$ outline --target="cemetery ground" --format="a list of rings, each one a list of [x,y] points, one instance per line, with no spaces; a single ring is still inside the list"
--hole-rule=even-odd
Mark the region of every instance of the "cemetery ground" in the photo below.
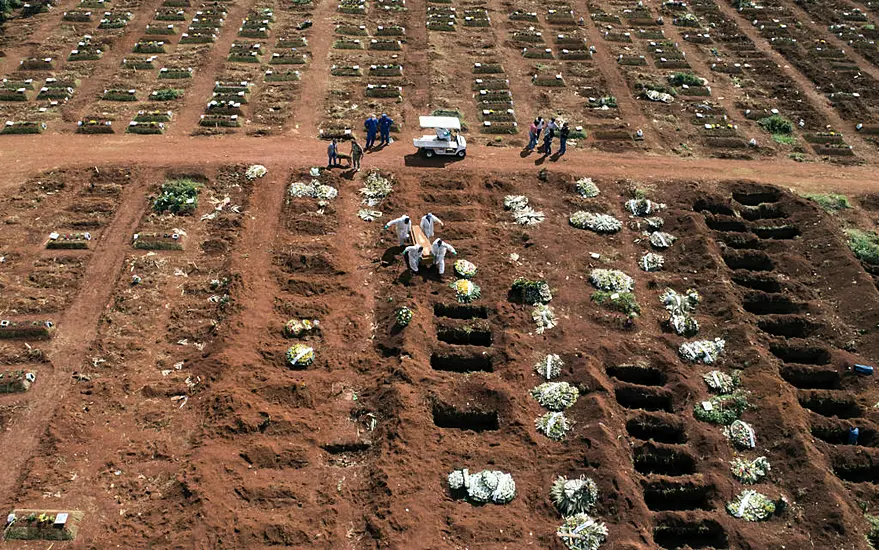
[[[879,351],[877,272],[868,253],[859,260],[848,246],[853,230],[872,231],[879,201],[865,183],[836,180],[841,197],[827,195],[825,174],[794,163],[765,177],[693,179],[693,169],[749,172],[754,163],[738,161],[623,167],[639,157],[599,153],[539,172],[527,158],[501,165],[490,155],[474,155],[486,168],[453,163],[446,169],[406,166],[385,156],[369,155],[393,190],[371,208],[360,191],[373,171],[310,174],[313,163],[294,164],[264,150],[267,174],[252,180],[232,147],[214,153],[234,160],[98,164],[86,156],[69,167],[39,170],[27,159],[2,185],[2,318],[38,326],[0,341],[3,372],[34,372],[35,383],[0,395],[4,462],[0,490],[5,508],[36,518],[25,533],[47,539],[37,514],[71,513],[71,548],[137,547],[496,548],[565,548],[556,531],[563,520],[548,495],[557,475],[594,479],[600,496],[590,514],[608,526],[606,548],[620,548],[867,548],[868,514],[876,513],[876,390],[872,379],[851,372],[853,363],[874,364]],[[442,282],[434,272],[407,275],[386,220],[404,211],[414,216],[431,211],[446,223],[438,233],[456,247]],[[711,398],[710,373],[736,373],[750,406],[739,414],[756,435],[754,447],[739,448],[698,411]],[[580,398],[564,412],[571,428],[559,442],[534,429],[543,409],[529,392],[545,380],[534,366],[551,353],[564,363],[557,378],[576,387]],[[445,478],[457,468],[502,470],[515,479],[517,496],[508,504],[476,506],[456,498]],[[699,292],[697,336],[676,335],[660,297],[668,289]],[[627,322],[631,302],[603,302],[589,278],[595,269],[621,270],[635,280],[630,294],[640,313]],[[538,334],[532,306],[511,288],[518,277],[547,282],[556,325]],[[761,523],[734,517],[725,506],[751,488],[784,506]],[[457,258],[473,262],[481,297],[461,305],[449,285]],[[568,219],[576,210],[610,215],[623,222],[618,232],[603,235],[574,227]],[[681,356],[681,343],[722,338],[726,348],[709,366]],[[730,461],[761,456],[772,465],[768,475],[749,486],[731,474]],[[521,195],[543,219],[538,225],[518,225],[504,202]],[[650,216],[663,218],[661,232],[676,239],[667,249],[653,247]],[[314,350],[312,363],[291,365],[287,350],[298,343]],[[662,270],[645,272],[639,265],[648,251],[664,256]],[[320,320],[318,330],[293,333],[288,325],[292,319]],[[648,217],[633,214],[626,205],[632,198],[656,208]],[[589,173],[600,194],[586,197],[575,183]],[[196,192],[194,203],[168,199],[172,189]],[[404,329],[393,318],[401,306],[414,313]],[[12,548],[42,548],[46,541],[5,541]],[[359,219],[363,208],[384,213],[375,223]],[[156,212],[157,203],[185,205],[179,213]],[[850,425],[860,429],[858,444],[846,444]]]
[[[438,549],[604,548],[609,549],[867,549],[879,546],[879,389],[853,365],[879,366],[879,179],[876,175],[879,102],[876,2],[848,0],[643,0],[341,0],[42,0],[16,7],[0,32],[0,508],[16,516],[2,531],[3,549],[197,548]],[[459,253],[446,256],[446,275],[406,272],[394,233],[381,226],[405,212],[417,220],[430,211],[446,223],[437,230]],[[393,116],[393,145],[366,155],[361,173],[323,170],[328,139],[360,137],[364,117],[385,112]],[[465,161],[426,161],[412,149],[421,114],[458,116],[470,146]],[[563,117],[575,129],[565,157],[546,158],[521,151],[535,115]]]

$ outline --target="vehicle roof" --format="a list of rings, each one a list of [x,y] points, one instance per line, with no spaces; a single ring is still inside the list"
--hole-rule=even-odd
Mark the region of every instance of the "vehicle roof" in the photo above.
[[[460,121],[457,117],[437,116],[420,116],[419,120],[421,128],[440,128],[460,130]]]

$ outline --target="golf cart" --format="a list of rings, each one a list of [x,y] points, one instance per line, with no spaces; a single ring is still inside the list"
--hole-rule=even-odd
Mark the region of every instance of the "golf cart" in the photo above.
[[[421,137],[413,139],[413,145],[429,159],[437,155],[457,156],[463,158],[466,154],[466,139],[459,134],[460,128],[460,122],[457,117],[435,116],[419,116],[420,126],[425,129],[435,129],[435,135],[426,134]]]

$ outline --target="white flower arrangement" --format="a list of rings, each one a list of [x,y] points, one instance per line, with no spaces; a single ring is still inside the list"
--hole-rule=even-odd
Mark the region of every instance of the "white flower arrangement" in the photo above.
[[[654,248],[661,249],[667,249],[672,245],[677,238],[671,234],[659,231],[655,231],[649,235],[649,241]]]
[[[569,223],[573,226],[580,229],[587,229],[599,233],[616,233],[622,229],[622,222],[616,218],[610,215],[580,211],[572,213],[569,219]]]
[[[535,424],[537,431],[545,435],[555,441],[560,441],[564,439],[567,433],[573,426],[573,422],[567,419],[563,412],[549,412],[535,420]]]
[[[631,292],[634,288],[634,279],[623,272],[618,270],[598,269],[593,269],[590,274],[590,282],[597,288],[601,290],[613,292]]]
[[[545,217],[544,213],[534,209],[528,205],[529,199],[522,195],[509,195],[504,198],[504,208],[511,211],[515,223],[519,225],[534,226],[544,221]]]
[[[505,209],[510,210],[520,210],[528,206],[529,201],[528,198],[522,195],[509,195],[505,197],[503,203]]]
[[[584,513],[580,513],[566,518],[564,522],[557,530],[557,535],[569,550],[597,550],[606,540],[609,533],[605,524]]]
[[[251,165],[245,173],[245,177],[249,180],[252,181],[256,179],[264,177],[267,173],[267,169],[261,165]]]
[[[664,292],[659,298],[661,302],[670,314],[669,325],[678,335],[687,336],[693,336],[698,332],[699,328],[698,322],[691,316],[694,311],[696,306],[701,300],[700,295],[693,289],[688,289],[685,294],[679,294],[672,289],[668,288]]]
[[[540,224],[545,220],[545,214],[541,211],[537,211],[529,206],[521,209],[512,210],[512,215],[515,223],[519,225],[532,226]]]
[[[715,393],[724,394],[730,394],[739,386],[740,382],[738,376],[733,376],[718,370],[714,370],[702,375],[702,377],[709,389]]]
[[[565,517],[588,512],[594,507],[598,499],[598,488],[593,480],[582,475],[578,478],[570,479],[563,476],[558,476],[553,483],[550,492],[550,497],[560,514]]]
[[[500,471],[484,470],[476,474],[471,475],[467,469],[453,470],[448,476],[449,488],[456,492],[466,488],[468,502],[479,504],[491,502],[495,504],[505,504],[513,500],[516,495],[516,485],[511,475]]]
[[[299,182],[295,182],[290,185],[288,192],[291,197],[298,198],[315,198],[321,201],[328,201],[334,199],[338,196],[338,190],[331,186],[322,184],[319,180],[314,179],[309,183]]]
[[[476,265],[469,261],[461,259],[456,261],[454,265],[454,270],[456,274],[460,277],[464,279],[470,279],[474,277],[477,273],[477,269]]]
[[[737,447],[741,449],[753,449],[756,445],[756,437],[753,428],[747,423],[740,420],[736,420],[724,429],[724,435]]]
[[[387,178],[382,177],[378,171],[371,171],[365,179],[364,186],[358,191],[363,197],[361,203],[368,207],[374,207],[381,203],[383,199],[390,195],[393,189],[393,183]]]
[[[743,484],[753,484],[758,482],[770,472],[771,468],[769,461],[766,457],[762,456],[751,461],[741,458],[737,458],[731,461],[731,474]]]
[[[579,390],[573,385],[567,382],[546,382],[534,388],[530,391],[531,396],[542,406],[552,411],[560,411],[569,408],[575,404],[579,396]]]
[[[553,308],[549,306],[541,304],[536,306],[532,313],[532,320],[536,323],[537,327],[536,330],[537,334],[541,334],[545,331],[554,328],[558,323]]]
[[[535,372],[542,376],[547,380],[550,380],[559,376],[564,363],[558,354],[548,354],[534,365]]]
[[[625,204],[627,210],[636,216],[646,216],[659,211],[666,207],[665,205],[641,198],[643,199],[634,199],[628,200]]]
[[[775,503],[763,494],[753,490],[745,490],[738,495],[734,500],[726,504],[726,508],[729,514],[737,518],[753,522],[766,520],[774,513],[776,508]]]
[[[297,342],[294,346],[290,347],[286,353],[286,360],[291,366],[300,367],[306,367],[312,364],[315,358],[315,353],[313,348]]]
[[[585,177],[575,182],[575,189],[578,195],[584,198],[592,198],[597,197],[600,193],[599,189],[592,179],[593,178]]]
[[[662,269],[664,264],[664,258],[662,255],[651,252],[647,252],[639,261],[639,266],[643,271],[650,272],[658,271]]]
[[[713,364],[725,349],[725,341],[719,337],[712,340],[702,340],[682,343],[679,349],[679,354],[685,359],[694,362],[701,362],[705,364]]]

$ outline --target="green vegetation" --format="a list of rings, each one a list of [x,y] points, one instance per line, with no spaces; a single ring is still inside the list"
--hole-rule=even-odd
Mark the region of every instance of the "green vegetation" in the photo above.
[[[774,136],[777,135],[789,135],[793,133],[793,123],[789,120],[780,115],[776,114],[759,120],[758,123],[762,128]]]
[[[20,7],[22,3],[18,0],[0,0],[0,22],[4,21],[8,18],[9,12]]]
[[[868,264],[875,265],[879,265],[879,235],[872,231],[864,231],[856,229],[847,229],[845,232],[848,239],[848,245],[857,258]]]
[[[874,550],[879,550],[879,516],[869,515],[871,514],[865,514],[865,518],[869,525],[869,529],[865,537],[867,540],[869,546]]]
[[[590,299],[599,305],[613,311],[617,311],[629,315],[640,315],[641,309],[633,292],[627,292],[595,291]]]
[[[168,181],[162,185],[160,195],[153,201],[153,209],[158,213],[168,212],[178,215],[189,214],[195,211],[198,205],[198,195],[202,184],[186,178],[182,178]]]
[[[162,88],[152,92],[149,99],[155,101],[169,101],[177,99],[183,95],[183,90],[170,88]]]
[[[718,395],[713,397],[708,400],[711,404],[711,410],[706,410],[701,402],[697,402],[694,406],[694,415],[696,419],[706,422],[718,425],[727,426],[740,418],[744,411],[750,408],[746,393],[742,391],[736,391],[730,394]]]
[[[680,86],[684,85],[691,86],[703,86],[703,80],[692,73],[678,72],[668,77],[670,83],[675,86]]]
[[[780,134],[773,134],[772,139],[777,143],[785,145],[790,145],[792,146],[796,144],[796,138],[790,135]]]
[[[806,194],[804,198],[813,201],[826,211],[831,212],[851,208],[851,205],[848,199],[845,195],[837,194]]]

